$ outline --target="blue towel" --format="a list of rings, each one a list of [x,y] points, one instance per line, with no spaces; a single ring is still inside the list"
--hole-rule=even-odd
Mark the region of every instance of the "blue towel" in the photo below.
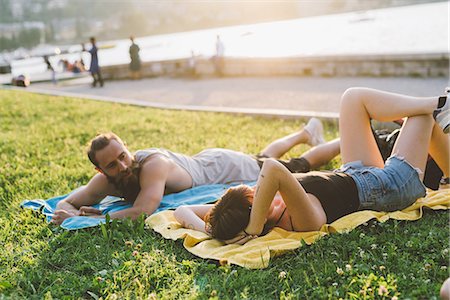
[[[157,212],[169,209],[174,209],[179,206],[184,205],[204,204],[212,202],[219,198],[228,188],[236,184],[214,184],[195,187],[178,193],[171,194],[164,196],[159,207],[155,212]],[[21,207],[38,211],[45,215],[47,222],[50,222],[58,202],[64,199],[72,193],[58,196],[45,200],[41,199],[29,200],[25,200],[21,203]],[[83,216],[77,216],[65,219],[60,227],[68,230],[72,230],[97,226],[106,222],[104,218],[94,218]],[[131,207],[129,203],[125,202],[122,198],[109,196],[102,200],[99,204],[93,205],[97,209],[101,210],[103,215]],[[246,183],[254,186],[255,182]]]

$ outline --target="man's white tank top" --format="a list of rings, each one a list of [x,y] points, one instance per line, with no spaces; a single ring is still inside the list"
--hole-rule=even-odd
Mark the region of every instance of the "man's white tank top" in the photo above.
[[[135,153],[135,158],[137,162],[142,162],[148,157],[154,154],[160,154],[165,156],[170,159],[183,168],[191,175],[193,182],[193,187],[201,185],[212,184],[223,184],[250,181],[256,181],[260,172],[260,168],[256,160],[249,155],[239,152],[231,150],[219,148],[214,148],[206,149],[191,157],[183,154],[173,152],[160,148],[149,148],[151,149],[140,150]]]

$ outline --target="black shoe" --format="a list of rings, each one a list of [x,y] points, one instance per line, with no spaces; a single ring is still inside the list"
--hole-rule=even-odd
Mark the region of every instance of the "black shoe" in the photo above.
[[[446,101],[442,108],[436,109],[433,115],[435,119],[439,126],[443,129],[444,133],[449,133],[450,131],[450,89],[448,86],[446,89],[446,93],[447,93],[445,96],[441,96],[440,99],[442,98],[446,98]]]

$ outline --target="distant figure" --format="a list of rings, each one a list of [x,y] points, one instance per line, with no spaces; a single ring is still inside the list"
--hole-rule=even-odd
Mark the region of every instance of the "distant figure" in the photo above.
[[[141,63],[139,55],[140,48],[139,47],[134,41],[134,36],[130,36],[130,39],[132,43],[129,49],[129,51],[131,62],[129,68],[130,66],[131,79],[135,80],[136,79],[140,79],[141,76],[140,71],[141,67]]]
[[[60,60],[60,62],[63,66],[63,70],[68,72],[79,73],[86,71],[83,63],[82,60],[78,60],[73,63],[70,63],[68,60],[64,59],[62,60]]]
[[[221,40],[219,35],[217,35],[216,44],[216,54],[214,58],[214,62],[216,74],[220,76],[223,76],[224,62],[225,46]]]
[[[188,67],[187,71],[189,75],[195,77],[196,75],[196,59],[195,54],[193,50],[191,50],[191,55],[188,60]]]
[[[52,74],[52,83],[55,84],[57,83],[56,77],[56,73],[54,68],[49,60],[48,56],[46,54],[43,58],[45,63],[46,63],[47,67],[47,70],[50,70]]]
[[[78,60],[73,63],[72,72],[75,73],[80,73],[85,71],[84,62],[82,60]]]
[[[12,79],[11,83],[13,86],[24,87],[28,87],[30,84],[30,79],[25,75],[22,74],[17,76]]]
[[[82,51],[80,53],[80,57],[79,61],[83,71],[86,71],[86,67],[83,59],[83,52],[85,48],[85,47],[84,43],[81,43]]]
[[[61,59],[59,62],[59,64],[62,64],[63,68],[64,73],[66,71],[71,71],[71,67],[69,61],[66,59]]]
[[[91,59],[89,71],[90,71],[94,81],[93,80],[92,86],[95,87],[98,81],[101,87],[103,87],[104,83],[101,73],[101,70],[99,66],[98,57],[98,53],[97,55],[98,50],[96,46],[96,41],[95,37],[90,37],[90,41],[92,45],[91,49],[88,51],[91,55]]]

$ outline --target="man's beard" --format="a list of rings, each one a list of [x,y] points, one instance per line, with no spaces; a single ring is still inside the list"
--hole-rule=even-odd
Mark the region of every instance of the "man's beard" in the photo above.
[[[139,178],[141,167],[137,161],[133,160],[131,166],[127,170],[127,171],[124,175],[120,174],[116,177],[110,176],[105,174],[109,182],[115,186],[117,190],[121,193],[122,197],[128,202],[134,202],[136,199],[140,191],[140,187]],[[131,172],[130,176],[127,172]]]

